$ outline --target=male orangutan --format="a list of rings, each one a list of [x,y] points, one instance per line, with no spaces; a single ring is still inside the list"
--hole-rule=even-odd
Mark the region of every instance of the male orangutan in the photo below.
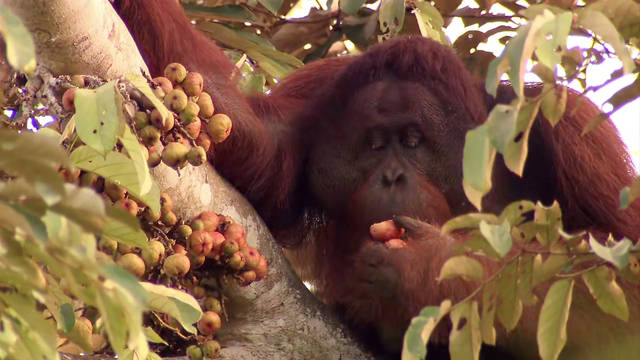
[[[212,95],[215,106],[235,121],[230,139],[215,148],[214,167],[251,201],[282,245],[295,246],[312,232],[314,239],[305,261],[312,263],[312,277],[322,299],[341,310],[353,325],[378,329],[388,339],[399,338],[411,319],[424,305],[437,305],[444,299],[460,300],[471,290],[463,281],[436,281],[439,270],[451,253],[456,237],[440,234],[439,227],[448,219],[473,210],[462,188],[462,155],[466,132],[483,123],[495,103],[507,103],[515,96],[509,87],[501,84],[496,99],[486,94],[449,48],[425,38],[405,37],[376,45],[364,54],[315,61],[292,73],[267,95],[242,96],[230,80],[235,68],[218,47],[195,29],[190,23],[175,0],[119,0],[114,4],[135,38],[153,76],[160,75],[166,63],[179,62],[205,76],[205,89]],[[580,136],[584,126],[600,113],[596,107],[570,91],[565,116],[554,129],[539,115],[530,136],[528,157],[523,178],[510,173],[499,159],[493,173],[493,191],[484,198],[483,209],[497,212],[514,200],[525,199],[551,204],[555,198],[561,206],[567,231],[586,230],[637,239],[640,235],[640,206],[618,212],[618,192],[631,183],[634,172],[626,150],[614,127],[607,121],[585,136]],[[615,359],[618,347],[627,346],[640,355],[640,292],[635,285],[625,285],[631,314],[628,324],[600,311],[584,286],[575,285],[573,307],[568,327],[569,341],[562,355],[571,358]],[[536,357],[535,340],[538,307],[526,313],[516,332],[499,337],[497,349],[516,358]],[[369,225],[398,215],[399,225],[407,229],[409,239],[406,247],[390,249],[370,239]],[[444,336],[436,336],[435,341],[446,342]],[[530,93],[540,89],[528,86]]]

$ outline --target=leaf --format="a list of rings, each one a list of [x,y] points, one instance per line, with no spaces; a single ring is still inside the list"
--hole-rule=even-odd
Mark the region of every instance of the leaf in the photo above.
[[[518,225],[526,220],[526,214],[531,213],[535,209],[535,205],[533,202],[526,200],[521,200],[510,203],[508,206],[504,208],[499,217],[499,221],[489,222],[492,223],[501,223],[507,221],[513,225]]]
[[[496,345],[496,332],[494,324],[495,320],[496,304],[497,298],[495,282],[491,281],[486,284],[482,293],[482,309],[480,317],[480,326],[482,337],[482,342],[491,345]]]
[[[518,295],[518,266],[517,262],[512,262],[504,268],[497,281],[497,290],[499,298],[498,302],[497,313],[498,318],[508,332],[512,330],[516,327],[522,314],[523,309],[523,305]]]
[[[565,48],[571,25],[573,15],[572,12],[566,11],[555,16],[552,20],[545,23],[540,29],[540,36],[537,44],[536,45],[535,54],[539,62],[551,69],[555,69],[556,65],[560,64],[562,55]]]
[[[564,86],[560,86],[555,89],[552,88],[547,91],[546,92],[542,99],[541,105],[541,109],[543,114],[548,121],[554,126],[558,123],[564,114],[566,106],[567,100],[567,88]],[[545,89],[547,86],[545,83]],[[545,90],[543,87],[543,93]]]
[[[378,39],[389,39],[399,33],[403,26],[405,14],[405,4],[404,0],[381,0],[381,4],[378,13],[378,19],[380,31],[382,35],[379,35]]]
[[[452,328],[449,339],[449,350],[452,360],[463,359],[479,359],[479,357],[482,341],[480,326],[480,320],[478,312],[478,303],[475,301],[467,301],[459,303],[452,309],[451,314]]]
[[[416,8],[414,11],[421,35],[428,38],[435,40],[445,45],[451,45],[449,40],[443,30],[444,20],[438,10],[428,2],[424,1],[420,1],[416,2]]]
[[[214,6],[186,5],[182,4],[188,15],[195,15],[204,16],[218,20],[229,21],[250,22],[255,25],[264,26],[264,23],[257,18],[251,11],[244,6],[240,5],[230,5]]]
[[[262,5],[274,15],[278,15],[278,12],[282,5],[283,1],[284,0],[258,0],[258,2]]]
[[[65,216],[76,223],[82,226],[88,231],[96,233],[102,230],[105,220],[106,213],[103,199],[93,190],[89,188],[79,187],[72,184],[65,184],[66,195],[58,203],[51,207],[51,210]]]
[[[150,327],[144,327],[143,330],[146,337],[149,342],[156,343],[160,343],[165,345],[169,345],[167,342]]]
[[[136,170],[136,173],[138,177],[138,182],[140,185],[140,192],[146,193],[152,190],[153,182],[148,165],[142,150],[143,146],[139,142],[135,135],[134,136],[129,127],[124,125],[122,135],[118,138],[123,145],[127,153],[131,159]]]
[[[629,251],[633,244],[629,239],[625,238],[616,243],[613,247],[609,247],[602,245],[594,238],[592,234],[589,234],[589,244],[596,255],[601,258],[611,263],[620,270],[624,269],[627,265],[629,260]]]
[[[149,85],[148,81],[144,76],[137,74],[127,74],[125,77],[133,86],[142,92],[145,96],[161,114],[163,118],[167,118],[168,116],[172,116],[169,111],[163,103],[153,92]]]
[[[600,266],[592,270],[583,274],[582,278],[596,302],[602,311],[618,318],[624,321],[628,321],[629,315],[629,311],[624,292],[620,287],[615,280],[616,276],[613,270],[605,266]]]
[[[531,128],[538,112],[541,100],[538,100],[530,102],[525,102],[519,109],[513,138],[510,139],[503,154],[504,161],[507,168],[517,175],[522,176],[523,174],[525,163],[528,153],[528,141]]]
[[[427,352],[427,344],[431,334],[441,319],[448,314],[451,308],[451,300],[444,300],[439,307],[430,306],[423,308],[418,316],[412,318],[411,322],[404,335],[401,359],[406,360],[425,359]]]
[[[465,143],[463,155],[463,186],[466,196],[477,209],[481,209],[481,205],[482,197],[490,191],[492,185],[491,178],[491,173],[495,159],[496,151],[490,140],[486,125],[482,125],[467,132],[465,139]]]
[[[122,98],[116,88],[117,81],[111,81],[95,89],[76,89],[74,102],[76,110],[73,118],[76,125],[76,131],[81,140],[88,146],[104,156],[114,148],[119,128],[124,122],[124,116],[122,110]]]
[[[69,303],[65,303],[60,306],[60,313],[61,325],[63,332],[67,333],[71,332],[75,324],[76,318],[75,320],[75,315],[73,310],[73,306]]]
[[[532,288],[548,280],[557,274],[569,263],[569,257],[563,253],[559,254],[551,254],[543,262],[541,254],[537,254],[534,258],[532,280]]]
[[[182,291],[160,285],[153,284],[146,282],[140,283],[148,293],[149,305],[152,311],[157,311],[165,313],[178,320],[184,329],[190,333],[195,334],[196,330],[192,324],[198,321],[202,313],[201,309],[197,301],[190,295]]]
[[[147,300],[147,294],[144,288],[140,284],[136,278],[136,277],[121,267],[116,265],[106,264],[102,266],[102,269],[107,276],[112,280],[118,284],[128,292],[138,303],[142,304],[146,304]]]
[[[339,6],[341,11],[347,14],[355,14],[365,2],[365,0],[340,0],[339,2]]]
[[[489,224],[483,221],[480,222],[479,227],[481,233],[497,253],[503,258],[511,249],[512,245],[511,230],[511,226],[508,221],[505,220],[502,224],[496,225]]]
[[[55,140],[50,137],[27,132],[19,133],[12,130],[0,129],[0,169],[14,176],[21,176],[31,183],[48,205],[53,204],[61,199],[65,192],[62,178],[58,173],[57,169],[58,165],[68,165],[68,159],[63,149]]]
[[[107,206],[107,212],[108,216],[101,233],[103,235],[119,242],[143,249],[147,248],[148,244],[148,239],[145,233],[140,226],[139,220],[126,211],[114,205],[115,206]]]
[[[522,256],[518,261],[518,271],[519,275],[518,288],[518,296],[525,305],[534,305],[537,301],[537,297],[532,293],[533,287],[534,259],[534,256],[530,255]]]
[[[608,43],[612,46],[618,58],[622,63],[622,69],[625,74],[630,72],[635,68],[634,63],[626,46],[621,36],[611,22],[602,12],[588,8],[575,11],[578,16],[577,20],[577,24],[591,31]]]
[[[635,178],[632,183],[631,186],[623,188],[620,192],[620,209],[627,209],[630,205],[632,203],[640,196],[640,176]]]
[[[25,73],[30,74],[36,69],[35,48],[33,40],[30,33],[19,18],[6,6],[0,6],[0,33],[4,41],[6,49],[6,56],[9,63],[13,68]]]
[[[501,153],[505,152],[509,142],[513,139],[516,127],[516,122],[518,118],[518,113],[519,107],[517,103],[515,104],[498,104],[493,107],[486,120],[487,132],[491,140],[492,145]]]
[[[441,233],[446,234],[454,231],[467,228],[477,228],[482,220],[488,223],[497,223],[498,218],[494,214],[486,213],[466,213],[468,214],[461,215],[449,220],[442,226]]]
[[[640,36],[640,28],[638,20],[640,17],[640,3],[633,0],[619,0],[615,1],[602,1],[590,2],[586,9],[600,11],[613,23],[620,34],[627,40],[631,38]]]
[[[572,292],[574,283],[574,279],[565,279],[554,282],[548,291],[541,309],[538,322],[537,339],[539,354],[543,360],[557,359],[565,344],[567,339],[566,329],[568,320],[570,307],[572,300]]]
[[[484,276],[482,264],[477,260],[463,255],[450,257],[444,264],[441,269],[437,281],[441,282],[441,281],[459,276],[468,281],[470,280],[475,281],[481,281]]]
[[[610,97],[608,101],[614,108],[613,112],[626,104],[631,102],[637,99],[640,95],[640,76],[637,76],[635,81],[619,90]]]
[[[142,188],[136,168],[131,159],[120,153],[113,151],[108,153],[106,158],[87,146],[80,146],[72,152],[71,157],[72,162],[78,167],[95,173],[117,183],[125,188],[138,199],[150,207],[153,212],[160,212],[160,202],[159,204],[160,193],[159,189],[154,182],[148,192],[142,192]]]

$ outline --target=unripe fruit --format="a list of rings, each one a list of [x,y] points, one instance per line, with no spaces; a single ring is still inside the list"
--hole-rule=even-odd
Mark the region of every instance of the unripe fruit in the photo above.
[[[219,357],[221,348],[220,344],[215,340],[207,340],[201,347],[204,357],[208,359],[213,359]]]
[[[174,212],[170,211],[168,212],[163,212],[160,219],[163,224],[170,227],[175,225],[176,224],[178,220],[177,216]]]
[[[219,143],[223,141],[230,135],[232,127],[232,123],[230,118],[225,114],[217,114],[212,116],[207,125],[207,132],[211,139],[215,143]]]
[[[193,166],[199,166],[205,163],[207,158],[206,155],[205,149],[199,146],[195,147],[191,148],[187,154],[187,159],[189,163]]]
[[[185,166],[187,162],[187,155],[189,151],[188,147],[181,143],[175,142],[171,142],[166,145],[162,153],[162,161],[168,166],[174,168],[181,168]]]
[[[197,255],[190,253],[187,254],[187,255],[191,263],[191,268],[193,269],[197,269],[202,266],[205,262],[206,260],[206,256],[202,255]]]
[[[202,123],[200,119],[201,118],[196,117],[195,119],[188,124],[184,126],[184,129],[187,133],[192,139],[197,139],[199,136],[201,132]]]
[[[190,260],[186,255],[177,253],[167,257],[163,264],[163,269],[166,274],[171,277],[181,277],[187,274],[190,268]]]
[[[135,115],[135,129],[140,130],[146,126],[149,125],[149,116],[146,112],[142,111],[137,111]]]
[[[203,360],[204,358],[203,351],[196,345],[191,345],[187,347],[186,351],[186,355],[189,360]]]
[[[256,280],[257,276],[254,270],[247,270],[247,271],[243,271],[239,276],[241,286],[247,286],[249,285]]]
[[[189,100],[186,105],[184,109],[180,112],[180,117],[182,121],[184,124],[188,124],[195,120],[197,117],[198,119],[198,114],[200,110],[198,105],[194,102]]]
[[[249,246],[245,247],[241,250],[243,254],[245,259],[245,263],[248,268],[252,270],[256,268],[258,266],[260,259],[260,255],[258,251],[253,247]]]
[[[155,213],[149,208],[147,207],[143,212],[143,218],[148,222],[152,223],[156,222],[160,219],[161,213],[162,212]]]
[[[146,144],[147,145],[152,146],[156,145],[159,141],[161,136],[161,133],[159,129],[151,125],[146,126],[140,130],[139,135],[141,138],[142,142]]]
[[[187,250],[185,248],[182,244],[174,244],[173,248],[173,252],[176,254],[182,254],[186,255],[187,254]]]
[[[150,117],[150,121],[152,125],[160,130],[165,133],[171,130],[174,126],[175,122],[172,114],[170,112],[164,117],[158,109],[154,109],[151,113]]]
[[[207,292],[206,291],[204,287],[200,286],[194,286],[191,288],[191,292],[193,296],[197,299],[201,299],[205,297]],[[192,265],[193,267],[193,262]]]
[[[238,270],[242,269],[245,265],[245,259],[243,253],[239,251],[235,253],[228,259],[228,264],[230,268],[234,270]]]
[[[91,337],[92,352],[99,352],[103,350],[108,344],[108,342],[105,336],[101,334],[92,334]]]
[[[164,257],[165,249],[164,244],[157,240],[153,240],[149,242],[148,247],[141,251],[141,256],[147,267],[150,268],[159,264]]]
[[[114,202],[125,198],[127,191],[124,187],[120,186],[112,181],[106,180],[105,183],[104,187],[104,191],[110,199]]]
[[[129,253],[133,252],[135,248],[131,245],[123,243],[119,243],[118,246],[118,252],[123,255]]]
[[[397,227],[393,220],[388,220],[380,222],[371,225],[369,230],[371,235],[374,240],[385,242],[385,241],[390,239],[399,238],[404,235],[404,229]]]
[[[203,78],[201,74],[197,72],[188,72],[184,80],[181,85],[188,96],[199,96],[203,89]]]
[[[116,200],[115,205],[124,210],[128,212],[133,216],[137,216],[138,209],[139,209],[138,205],[134,200],[125,198],[125,199]]]
[[[223,244],[223,251],[224,255],[229,256],[231,256],[236,252],[240,250],[238,243],[235,240],[231,239],[225,239],[224,243]]]
[[[203,221],[199,219],[196,219],[191,222],[191,227],[193,231],[202,230],[204,230],[205,226]]]
[[[84,172],[80,177],[80,183],[79,181],[80,186],[91,187],[96,188],[98,184],[99,177],[97,174],[90,172]]]
[[[75,97],[76,88],[70,88],[65,91],[62,97],[62,106],[64,110],[68,111],[75,112],[75,107],[74,103]]]
[[[265,258],[261,255],[260,258],[259,262],[257,266],[254,270],[256,274],[256,281],[263,279],[267,274],[268,272],[268,264]]]
[[[182,224],[177,227],[176,231],[176,235],[181,239],[186,239],[190,237],[190,236],[193,232],[192,228],[188,225],[184,224]]]
[[[182,64],[178,63],[170,63],[165,67],[164,72],[164,76],[168,79],[175,84],[181,83],[185,78],[187,74],[187,70]]]
[[[71,84],[77,87],[81,88],[85,87],[86,82],[85,81],[85,77],[82,75],[72,75],[71,78]]]
[[[150,168],[154,168],[155,167],[161,163],[161,152],[158,147],[152,147],[152,150],[149,151],[149,157],[147,161],[147,163]]]
[[[153,93],[158,99],[163,100],[166,95],[166,94],[162,89],[161,87],[155,87],[157,88],[153,88],[152,91]]]
[[[82,349],[83,348],[87,347],[87,350],[91,348],[91,337],[93,330],[93,325],[90,320],[83,316],[77,318],[73,328],[69,334],[69,338],[79,345],[82,345]]]
[[[178,89],[174,89],[166,95],[164,99],[165,105],[173,110],[178,113],[184,110],[187,105],[188,101],[188,97],[182,90]]]
[[[117,259],[116,263],[121,267],[135,276],[139,278],[144,274],[145,270],[145,264],[143,260],[137,255],[133,253],[128,253],[124,255]]]
[[[107,237],[101,237],[99,240],[98,244],[98,248],[102,251],[110,255],[112,255],[116,252],[118,247],[118,243],[117,241]]]
[[[158,77],[153,78],[153,80],[163,91],[166,94],[173,90],[173,86],[171,82],[168,78],[160,76]]]
[[[215,334],[222,326],[221,317],[215,312],[211,311],[207,311],[202,314],[200,319],[197,323],[197,327],[201,334],[207,336]]]
[[[394,238],[384,242],[384,246],[389,249],[396,249],[403,248],[407,246],[407,244],[404,240],[396,238]]]
[[[213,311],[217,313],[221,313],[222,311],[222,305],[220,301],[217,298],[213,297],[206,297],[203,301],[204,310]]]
[[[198,215],[198,219],[202,221],[204,226],[204,230],[207,231],[216,231],[219,225],[219,217],[215,212],[211,211],[204,211]]]
[[[164,212],[172,211],[174,207],[174,204],[172,199],[169,194],[165,193],[167,192],[162,192],[160,195],[160,200],[161,210]]]
[[[214,113],[215,108],[211,96],[207,92],[202,92],[199,97],[197,103],[200,109],[199,116],[206,119],[210,118]]]

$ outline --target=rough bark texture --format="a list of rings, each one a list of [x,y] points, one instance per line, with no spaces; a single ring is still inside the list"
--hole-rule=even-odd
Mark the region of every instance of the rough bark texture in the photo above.
[[[168,192],[174,200],[177,215],[190,218],[205,210],[212,210],[234,217],[246,228],[249,243],[258,249],[269,261],[269,272],[266,278],[245,288],[231,286],[225,294],[231,299],[226,305],[231,320],[218,335],[223,347],[223,358],[238,360],[243,359],[365,359],[373,357],[361,349],[336,318],[303,286],[286,261],[281,250],[251,205],[208,165],[195,168],[188,166],[179,175],[173,170],[161,165],[152,172],[162,189]],[[108,78],[114,78],[146,68],[129,33],[107,0],[0,0],[0,5],[8,6],[21,18],[33,35],[37,49],[38,66],[45,68],[54,75],[73,74],[87,74]],[[47,82],[42,82],[40,86],[47,86]]]

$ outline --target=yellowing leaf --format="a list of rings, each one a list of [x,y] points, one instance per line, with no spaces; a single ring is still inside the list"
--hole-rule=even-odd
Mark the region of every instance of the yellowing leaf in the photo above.
[[[614,316],[624,321],[628,321],[629,315],[629,311],[624,292],[620,287],[615,280],[615,272],[606,266],[600,266],[582,275],[583,280],[587,286],[590,292],[603,312]]]
[[[466,280],[470,280],[479,281],[483,279],[483,268],[481,263],[477,260],[467,256],[461,255],[449,258],[444,264],[440,270],[440,274],[437,280],[441,281],[459,276]]]
[[[449,350],[452,360],[478,359],[482,343],[480,327],[480,320],[478,312],[478,305],[476,301],[466,301],[456,305],[451,312],[451,319],[453,326],[449,339]]]
[[[537,336],[538,348],[540,357],[544,360],[553,360],[557,359],[565,344],[567,339],[566,328],[569,315],[569,311],[572,300],[573,280],[565,279],[554,282],[548,291],[541,309],[538,322]]]

